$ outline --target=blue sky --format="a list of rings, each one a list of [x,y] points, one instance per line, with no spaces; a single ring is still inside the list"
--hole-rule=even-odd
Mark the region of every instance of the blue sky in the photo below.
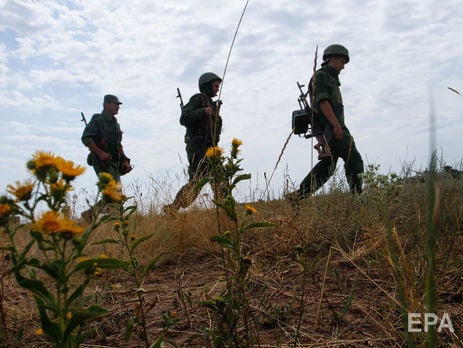
[[[83,124],[80,120],[80,111],[88,116],[101,111],[103,95],[109,93],[117,95],[123,103],[118,118],[124,133],[125,150],[135,165],[134,171],[122,179],[126,189],[145,194],[147,201],[168,200],[185,181],[186,159],[183,142],[184,128],[178,124],[179,110],[176,88],[180,88],[185,102],[197,89],[197,79],[201,73],[211,70],[222,76],[230,44],[246,1],[187,0],[182,2],[102,0],[97,1],[15,0],[0,0],[0,107],[2,150],[0,154],[0,191],[4,191],[7,185],[29,177],[24,165],[36,150],[50,151],[84,165],[87,151],[80,142]],[[346,121],[366,164],[379,164],[383,172],[400,172],[406,165],[420,171],[427,166],[430,150],[430,114],[436,117],[436,147],[444,162],[455,167],[461,167],[462,153],[459,141],[463,127],[463,97],[451,91],[449,86],[463,93],[463,73],[461,37],[463,30],[463,6],[456,0],[442,2],[401,0],[382,1],[334,0],[329,2],[292,0],[250,0],[234,46],[221,94],[224,124],[221,145],[226,148],[233,137],[242,139],[243,170],[252,174],[253,180],[240,189],[240,195],[257,197],[265,188],[265,178],[271,175],[291,127],[291,112],[298,107],[296,82],[307,83],[312,71],[316,46],[320,54],[328,44],[339,43],[348,47],[352,59],[340,76],[345,107]],[[282,195],[286,178],[298,185],[316,160],[310,141],[292,136],[270,183],[272,197]],[[96,192],[94,171],[90,168],[76,183],[76,195],[89,198]]]

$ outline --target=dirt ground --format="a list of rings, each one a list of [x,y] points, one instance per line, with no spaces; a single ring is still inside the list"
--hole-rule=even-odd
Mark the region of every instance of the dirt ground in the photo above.
[[[264,347],[294,347],[297,333],[297,347],[405,347],[400,315],[392,304],[394,291],[391,282],[385,282],[376,273],[378,268],[372,268],[366,275],[356,265],[356,261],[342,256],[334,251],[324,255],[312,270],[304,272],[293,257],[270,259],[253,267],[250,275],[248,292],[255,325],[259,332],[257,346]],[[151,344],[162,334],[162,314],[171,311],[180,321],[168,331],[166,338],[180,347],[212,347],[204,334],[206,328],[212,327],[212,313],[198,303],[214,296],[225,288],[224,275],[219,256],[191,254],[158,265],[149,275],[144,285],[146,305],[151,304],[152,309],[148,312],[146,324]],[[112,313],[92,325],[94,334],[86,339],[80,347],[146,347],[140,336],[140,330],[136,330],[129,341],[124,340],[126,321],[134,315],[137,301],[133,284],[123,271],[105,273],[92,287],[99,302]],[[16,286],[13,279],[6,278],[3,283],[3,312],[7,319],[9,341],[1,347],[29,347],[33,348],[52,347],[45,337],[33,334],[39,323],[38,317],[29,294]],[[463,274],[449,275],[447,292],[440,297],[439,311],[449,312],[455,332],[444,329],[438,335],[443,347],[458,347],[462,345],[463,319],[463,309],[462,300]]]

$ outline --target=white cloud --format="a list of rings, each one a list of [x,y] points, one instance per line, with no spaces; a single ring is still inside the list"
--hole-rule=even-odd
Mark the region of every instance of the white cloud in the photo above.
[[[109,1],[8,1],[0,3],[0,116],[4,125],[0,130],[6,151],[2,153],[0,188],[24,175],[24,165],[34,151],[46,147],[81,163],[85,160],[86,150],[80,143],[81,130],[80,111],[89,116],[101,110],[103,94],[117,94],[123,102],[119,118],[124,133],[125,147],[137,168],[124,181],[145,180],[154,174],[163,175],[167,169],[181,176],[173,182],[174,188],[182,184],[185,159],[183,139],[184,129],[178,124],[179,111],[176,88],[180,87],[185,102],[197,89],[197,79],[203,71],[212,71],[222,74],[229,49],[245,1],[224,2],[197,0],[183,2]],[[223,142],[225,147],[234,136],[242,139],[245,171],[255,174],[254,182],[264,183],[263,173],[271,174],[290,129],[290,114],[297,106],[297,82],[307,83],[313,67],[315,48],[319,49],[318,64],[325,46],[335,42],[344,44],[350,49],[351,61],[340,75],[348,125],[366,162],[378,162],[386,170],[400,171],[403,161],[416,161],[417,165],[425,168],[429,153],[429,125],[430,99],[434,99],[437,118],[437,147],[443,150],[444,160],[451,164],[459,163],[461,155],[454,143],[461,130],[461,97],[449,91],[447,86],[463,91],[460,36],[463,29],[461,4],[455,0],[448,0],[445,6],[430,0],[350,1],[315,2],[250,0],[235,42],[222,92],[224,125]],[[276,192],[282,188],[284,172],[289,171],[296,182],[300,181],[310,168],[311,149],[309,141],[292,137],[272,180]],[[82,187],[94,184],[93,174],[90,169],[83,180]]]

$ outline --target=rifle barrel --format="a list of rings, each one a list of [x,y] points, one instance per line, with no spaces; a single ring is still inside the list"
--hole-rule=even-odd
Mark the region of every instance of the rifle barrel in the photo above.
[[[181,93],[179,88],[177,86],[177,98],[181,99],[180,100],[180,107],[182,111],[184,105]]]
[[[82,119],[80,120],[84,122],[85,126],[87,126],[87,121],[83,112],[81,112]]]

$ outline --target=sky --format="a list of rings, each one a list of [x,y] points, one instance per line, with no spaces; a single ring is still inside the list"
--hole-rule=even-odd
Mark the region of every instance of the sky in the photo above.
[[[123,142],[125,151],[135,166],[133,171],[122,179],[125,190],[133,192],[148,206],[172,199],[179,187],[186,182],[187,163],[183,138],[186,129],[179,124],[180,109],[177,88],[181,91],[185,103],[198,90],[197,81],[202,72],[212,71],[225,78],[219,95],[223,103],[221,110],[224,124],[220,145],[228,151],[232,138],[242,139],[242,173],[251,173],[252,179],[239,187],[237,194],[244,200],[280,197],[286,189],[296,187],[317,161],[311,140],[290,136],[292,111],[298,109],[298,82],[306,85],[313,71],[315,56],[319,67],[323,50],[328,45],[338,43],[349,48],[350,61],[340,75],[347,124],[366,165],[379,165],[382,173],[400,173],[405,167],[423,171],[428,165],[431,149],[437,150],[441,162],[462,169],[461,135],[463,128],[463,97],[447,87],[463,93],[463,7],[460,0],[393,0],[385,1],[351,0],[313,1],[291,0],[250,0],[237,33],[225,75],[225,66],[235,32],[246,4],[245,0],[126,1],[122,0],[0,0],[0,139],[0,193],[5,193],[7,185],[31,177],[24,166],[36,150],[49,151],[83,166],[88,152],[80,140],[84,125],[81,121],[81,111],[89,120],[92,114],[101,112],[104,94],[115,94],[123,103],[117,117],[124,134]],[[80,203],[96,194],[96,176],[91,167],[75,183],[75,197]],[[337,168],[343,176],[342,159]]]

